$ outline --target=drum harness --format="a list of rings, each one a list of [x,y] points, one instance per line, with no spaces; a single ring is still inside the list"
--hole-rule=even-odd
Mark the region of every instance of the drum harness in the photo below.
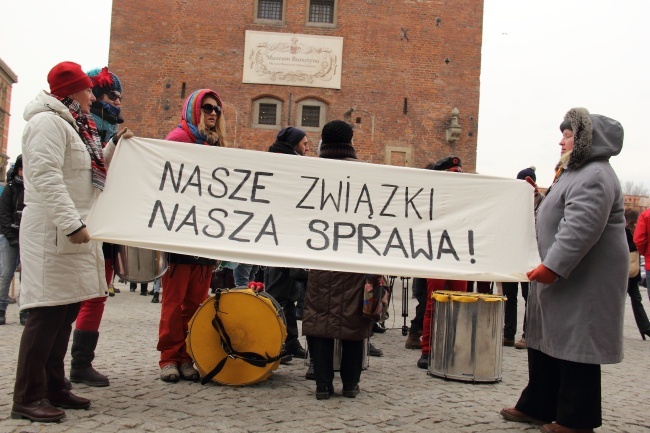
[[[229,336],[219,316],[219,313],[228,314],[219,310],[220,297],[224,290],[216,290],[214,298],[215,316],[212,321],[212,325],[218,333],[221,341],[221,346],[227,355],[209,372],[201,379],[201,384],[205,384],[212,380],[223,368],[228,359],[240,359],[252,365],[260,368],[280,360],[283,354],[283,350],[276,357],[263,356],[254,352],[240,352],[234,349]]]

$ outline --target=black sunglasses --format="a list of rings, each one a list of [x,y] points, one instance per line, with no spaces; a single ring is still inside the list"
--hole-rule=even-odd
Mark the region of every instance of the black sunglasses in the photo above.
[[[222,111],[220,106],[216,105],[215,106],[206,103],[200,107],[205,114],[210,114],[214,111],[217,115],[220,115]]]
[[[107,93],[107,96],[109,100],[114,101],[118,99],[121,101],[122,101],[122,96],[117,94],[115,91],[111,91]]]

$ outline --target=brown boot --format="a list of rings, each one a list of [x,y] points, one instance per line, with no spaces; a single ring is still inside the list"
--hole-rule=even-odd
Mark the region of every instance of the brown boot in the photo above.
[[[421,349],[421,338],[422,332],[417,332],[417,331],[413,333],[409,333],[409,334],[405,343],[405,348],[408,349]]]
[[[60,420],[65,417],[65,412],[55,407],[46,399],[42,399],[26,404],[18,403],[14,402],[11,413],[11,419],[28,419],[37,422],[55,422]]]

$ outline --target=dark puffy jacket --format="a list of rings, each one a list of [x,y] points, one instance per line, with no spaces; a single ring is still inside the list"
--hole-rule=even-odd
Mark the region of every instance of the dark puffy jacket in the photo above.
[[[24,202],[24,186],[22,182],[12,179],[4,188],[0,197],[0,233],[6,238],[10,245],[18,247],[19,239],[19,229],[22,211],[25,207]]]
[[[362,309],[363,297],[366,275],[362,274],[333,271],[310,270],[305,298],[302,333],[307,336],[348,340],[362,340],[369,337],[372,322],[362,318]]]

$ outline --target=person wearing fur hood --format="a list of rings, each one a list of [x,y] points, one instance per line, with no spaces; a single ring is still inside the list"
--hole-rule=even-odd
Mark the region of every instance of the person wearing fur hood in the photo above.
[[[600,365],[619,363],[623,358],[623,322],[628,274],[628,248],[625,233],[623,194],[619,181],[609,162],[610,158],[619,154],[623,145],[623,128],[618,121],[601,115],[590,114],[585,108],[575,108],[568,111],[560,127],[562,156],[554,182],[539,207],[537,218],[538,247],[542,263],[527,274],[531,284],[527,308],[526,342],[528,347],[529,381],[514,408],[505,408],[500,413],[509,421],[544,424],[541,431],[558,433],[591,432],[602,424],[601,409],[601,378]]]

